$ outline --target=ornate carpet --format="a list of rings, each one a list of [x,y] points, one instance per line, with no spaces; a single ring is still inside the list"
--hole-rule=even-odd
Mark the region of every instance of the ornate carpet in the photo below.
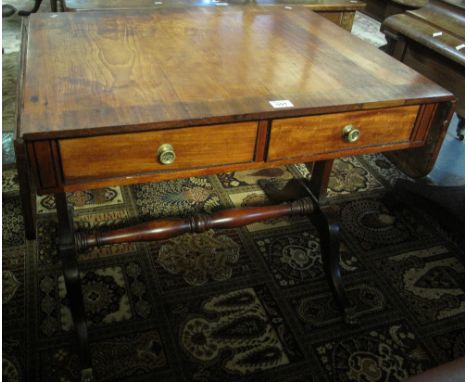
[[[306,218],[279,219],[242,228],[182,236],[167,241],[119,245],[97,249],[80,256],[81,270],[95,372],[98,381],[196,381],[200,382],[241,381],[321,382],[330,381],[398,381],[464,354],[464,251],[431,215],[389,191],[396,179],[404,176],[382,155],[336,159],[329,188],[330,209],[342,223],[341,262],[346,289],[359,314],[360,326],[348,328],[341,320],[322,272],[317,232]],[[25,240],[16,173],[11,150],[11,134],[4,132],[2,189],[3,287],[3,377],[5,381],[76,381],[78,377],[78,360],[74,347],[74,333],[55,240],[57,228],[53,198],[37,197],[38,221],[38,240],[31,243]],[[227,207],[270,203],[258,184],[259,180],[281,183],[293,177],[309,175],[304,165],[267,170],[238,172],[126,187],[113,187],[69,194],[69,203],[75,207],[75,225],[81,229],[100,228],[165,216],[215,211]]]

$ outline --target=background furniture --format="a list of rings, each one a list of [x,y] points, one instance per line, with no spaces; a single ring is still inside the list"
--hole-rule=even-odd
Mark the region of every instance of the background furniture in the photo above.
[[[421,8],[427,4],[427,0],[366,0],[366,6],[362,12],[375,19],[381,22],[386,18],[392,15],[407,12],[405,11]]]
[[[430,369],[419,375],[413,377],[403,382],[465,382],[465,358],[461,357],[453,361],[446,363],[434,368]]]
[[[389,17],[383,23],[381,29],[385,34],[388,44],[385,48],[386,52],[454,93],[457,98],[457,106],[456,111],[461,119],[460,131],[464,125],[465,109],[465,76],[464,72],[465,66],[464,28],[465,20],[463,7],[438,0],[430,0],[427,6],[420,9]],[[393,153],[388,156],[404,171],[412,177],[422,177],[429,173],[432,168],[446,133],[442,131],[430,137],[426,147],[406,152]]]
[[[78,11],[106,9],[130,9],[135,8],[156,9],[172,7],[199,6],[225,6],[226,4],[233,5],[257,5],[274,6],[301,5],[310,9],[316,12],[351,32],[355,11],[364,9],[365,3],[359,0],[294,0],[290,1],[286,0],[234,0],[221,1],[185,0],[173,0],[158,2],[150,0],[51,0],[51,7],[54,12],[60,9],[67,11]],[[32,12],[36,12],[39,7],[42,0],[36,0],[36,4]],[[27,15],[24,11],[22,15]]]
[[[411,181],[404,179],[398,179],[394,188],[394,192],[404,199],[410,202],[414,208],[424,211],[428,211],[427,214],[433,217],[451,236],[454,241],[460,244],[460,247],[464,247],[465,227],[465,186],[439,186],[427,184],[421,181]]]

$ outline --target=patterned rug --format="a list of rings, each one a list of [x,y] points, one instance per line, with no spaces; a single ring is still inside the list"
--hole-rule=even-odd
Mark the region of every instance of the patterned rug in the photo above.
[[[345,287],[359,314],[360,326],[350,328],[343,324],[323,276],[317,231],[305,218],[279,219],[231,230],[212,231],[151,243],[125,244],[97,249],[80,256],[81,274],[89,323],[95,373],[98,381],[195,381],[200,382],[241,381],[321,382],[328,381],[399,381],[434,366],[464,355],[464,272],[463,251],[427,212],[416,208],[389,191],[396,180],[404,176],[382,154],[335,160],[329,189],[330,209],[340,221],[342,228],[341,253]],[[37,197],[38,219],[38,239],[32,243],[25,240],[16,173],[13,164],[3,167],[2,229],[3,247],[3,377],[5,381],[77,381],[78,361],[70,312],[55,242],[57,227],[53,198]],[[125,187],[113,187],[69,194],[69,203],[75,207],[75,225],[81,229],[115,226],[131,221],[204,211],[211,212],[227,207],[267,204],[269,200],[258,185],[259,180],[278,182],[309,174],[303,165],[266,170],[237,172]],[[13,162],[8,134],[4,134],[4,160]]]

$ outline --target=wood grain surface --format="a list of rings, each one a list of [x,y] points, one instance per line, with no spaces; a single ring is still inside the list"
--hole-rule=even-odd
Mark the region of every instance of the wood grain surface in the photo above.
[[[367,4],[359,0],[257,0],[228,0],[224,2],[216,0],[171,0],[167,1],[139,0],[68,0],[70,1],[63,0],[63,9],[65,12],[90,11],[116,9],[130,9],[141,8],[154,9],[177,8],[193,6],[202,7],[250,6],[254,5],[263,6],[279,6],[281,7],[294,5],[303,7],[312,10],[348,31],[351,32],[354,18],[356,11],[364,8]]]
[[[419,108],[417,105],[397,108],[377,110],[372,112],[364,111],[323,115],[301,118],[296,118],[277,120],[273,122],[270,137],[270,143],[268,151],[268,160],[274,160],[312,156],[331,152],[348,151],[352,152],[359,148],[396,143],[409,142]],[[343,137],[343,127],[351,125],[360,131],[360,138],[355,142],[347,142]]]
[[[257,137],[257,123],[240,123],[236,124],[217,125],[148,132],[120,134],[71,139],[63,139],[59,141],[60,153],[63,164],[64,180],[72,180],[78,178],[106,178],[114,176],[136,173],[163,171],[173,171],[210,166],[248,162],[253,161]],[[158,159],[158,149],[164,144],[171,144],[176,156],[174,163],[163,165]],[[92,158],[92,166],[90,166],[90,158]],[[240,136],[243,139],[233,139]]]
[[[185,233],[199,233],[204,232],[210,229],[220,229],[235,228],[262,221],[288,216],[311,214],[315,209],[313,202],[309,199],[303,199],[292,203],[286,203],[275,205],[256,207],[245,207],[228,209],[216,212],[211,215],[203,214],[197,214],[183,218],[160,219],[125,228],[104,232],[94,232],[89,234],[82,232],[75,234],[76,244],[79,251],[82,251],[92,247],[127,242],[147,241],[167,239]]]
[[[124,9],[141,8],[158,9],[176,7],[198,6],[209,7],[224,7],[224,4],[235,5],[251,5],[272,6],[299,5],[317,11],[346,11],[354,11],[365,7],[365,2],[357,0],[228,0],[224,1],[184,0],[168,0],[163,1],[145,0],[63,0],[65,11],[79,11],[117,9]]]
[[[28,20],[28,35],[19,103],[18,136],[28,140],[119,133],[180,127],[310,115],[434,102],[453,99],[450,93],[384,53],[360,40],[321,17],[303,8],[254,7],[202,8],[84,12],[54,14],[33,14]],[[289,99],[294,106],[286,109],[274,109],[268,101]]]

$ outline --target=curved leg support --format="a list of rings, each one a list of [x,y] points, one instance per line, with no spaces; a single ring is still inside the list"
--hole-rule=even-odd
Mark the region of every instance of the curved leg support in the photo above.
[[[34,185],[31,181],[31,175],[29,169],[25,145],[17,139],[14,144],[16,159],[16,163],[18,176],[18,180],[20,188],[20,193],[22,208],[22,212],[24,220],[26,239],[29,240],[36,240],[36,209],[35,205],[36,201],[36,193]]]
[[[340,233],[339,224],[326,216],[322,209],[316,207],[312,216],[313,223],[317,228],[320,240],[323,267],[326,278],[338,306],[344,316],[345,323],[349,325],[358,325],[355,306],[352,306],[346,296],[343,284],[340,267],[340,258],[339,247]]]
[[[67,207],[66,193],[56,193],[55,198],[59,227],[58,249],[62,260],[64,278],[72,316],[78,339],[78,345],[82,382],[90,382],[94,381],[92,372],[91,359],[88,336],[88,331],[83,298],[81,282],[75,246],[73,224],[73,211]]]
[[[33,9],[30,11],[25,11],[23,10],[18,12],[18,15],[21,16],[28,16],[32,13],[36,13],[39,9],[40,6],[42,2],[42,0],[35,0],[35,3]]]
[[[327,187],[333,163],[332,159],[331,161],[324,161],[315,163],[313,167],[308,165],[312,172],[312,178],[309,182],[303,179],[294,179],[288,182],[282,190],[277,190],[271,183],[265,182],[261,183],[262,188],[269,198],[278,202],[294,199],[298,197],[306,197],[313,205],[312,211],[307,214],[317,229],[319,234],[321,249],[323,267],[329,286],[332,291],[335,300],[340,310],[343,314],[345,322],[350,325],[356,325],[358,322],[356,318],[355,307],[350,304],[346,296],[343,285],[340,267],[340,262],[339,243],[340,237],[339,224],[330,217],[329,218],[319,204],[326,202],[326,195]]]
[[[50,0],[51,10],[53,12],[57,12],[58,10],[58,0]]]
[[[17,9],[13,6],[9,4],[2,4],[2,18],[6,18],[11,16],[15,14],[16,10]],[[2,52],[3,54],[3,51]]]
[[[460,141],[464,140],[465,132],[465,119],[459,115],[458,116],[459,119],[456,132],[457,134],[457,139],[461,140]]]

